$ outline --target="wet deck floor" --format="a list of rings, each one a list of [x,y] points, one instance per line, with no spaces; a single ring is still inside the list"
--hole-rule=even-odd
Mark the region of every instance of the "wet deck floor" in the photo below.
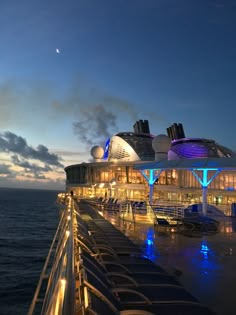
[[[209,235],[187,236],[177,233],[165,228],[157,228],[152,225],[128,222],[121,219],[114,213],[103,212],[103,216],[121,230],[137,244],[141,246],[145,255],[167,270],[170,274],[174,274],[183,285],[189,291],[204,304],[209,307],[219,315],[236,315],[236,218],[229,218],[221,219],[220,232],[213,235]]]

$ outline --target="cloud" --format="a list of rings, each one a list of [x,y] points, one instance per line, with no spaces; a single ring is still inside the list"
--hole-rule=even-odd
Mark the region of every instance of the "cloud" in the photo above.
[[[24,160],[20,160],[18,156],[17,155],[13,155],[12,157],[11,155],[11,159],[14,164],[25,169],[26,172],[32,172],[36,174],[40,173],[41,172],[47,172],[52,171],[52,168],[48,165],[44,165],[44,167],[38,165],[34,163],[29,163],[28,161]]]
[[[3,175],[8,175],[12,174],[12,171],[8,168],[10,168],[10,165],[2,164],[0,164],[0,174]]]
[[[80,110],[79,120],[74,123],[74,133],[78,136],[79,140],[88,146],[94,145],[98,144],[103,145],[106,139],[110,137],[112,131],[114,132],[117,128],[116,122],[117,118],[115,114],[111,111],[107,109],[104,105],[100,104],[98,105],[85,107]]]
[[[23,138],[11,132],[7,131],[2,134],[0,134],[0,150],[3,152],[10,152],[15,153],[26,159],[35,159],[47,164],[59,167],[63,167],[64,166],[60,163],[61,159],[58,155],[49,152],[48,148],[46,146],[42,145],[38,145],[36,149],[35,149],[27,144],[27,141]]]
[[[32,175],[26,174],[28,175],[24,175],[24,177],[33,179],[37,179],[44,180],[48,179],[45,175],[39,174],[35,173],[37,174]]]

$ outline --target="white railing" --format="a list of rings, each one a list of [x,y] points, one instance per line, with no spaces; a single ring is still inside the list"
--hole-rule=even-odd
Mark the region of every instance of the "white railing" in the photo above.
[[[150,219],[148,220],[152,223],[156,223],[156,218],[165,218],[168,220],[176,219],[180,219],[184,218],[184,207],[178,206],[173,206],[175,205],[165,207],[162,205],[151,205],[148,203],[143,207],[142,208],[134,206],[132,207],[130,203],[125,203],[120,205],[119,214],[122,219],[125,219],[130,221],[134,221],[134,222],[138,220],[141,222],[145,219],[143,218]]]
[[[158,205],[152,205],[153,212],[154,212],[156,217],[160,216],[161,217],[166,217],[178,219],[182,219],[184,216],[184,208],[179,206],[166,206],[166,207]]]

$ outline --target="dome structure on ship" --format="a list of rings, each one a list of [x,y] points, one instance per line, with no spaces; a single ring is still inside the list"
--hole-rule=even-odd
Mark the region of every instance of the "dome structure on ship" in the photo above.
[[[104,151],[103,147],[99,146],[96,146],[92,147],[92,148],[90,152],[91,155],[95,161],[98,161],[102,159],[104,155]]]
[[[171,145],[171,142],[168,136],[164,134],[160,134],[153,138],[152,142],[152,146],[155,152],[155,160],[158,161],[165,159],[167,159],[169,150]]]

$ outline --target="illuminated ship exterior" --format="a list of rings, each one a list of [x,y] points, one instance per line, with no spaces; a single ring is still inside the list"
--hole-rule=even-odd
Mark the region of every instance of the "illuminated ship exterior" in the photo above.
[[[234,152],[226,147],[218,144],[213,140],[197,138],[186,138],[183,129],[182,124],[173,124],[171,127],[167,128],[168,135],[171,140],[171,145],[170,149],[168,153],[168,159],[171,160],[186,158],[184,159],[203,158],[212,158],[231,157],[236,156]]]
[[[90,163],[83,163],[69,166],[65,168],[66,176],[66,184],[68,192],[72,190],[80,197],[108,196],[122,200],[146,200],[148,195],[148,184],[145,178],[135,166],[146,161],[156,161],[165,159],[172,160],[204,158],[227,158],[236,157],[236,153],[224,146],[219,144],[213,140],[198,138],[186,138],[182,124],[173,123],[167,130],[167,135],[164,134],[155,136],[150,133],[148,121],[139,120],[135,123],[133,132],[120,132],[108,139],[104,149],[98,146],[94,147],[91,151],[94,161]],[[201,203],[201,186],[199,182],[193,174],[187,170],[168,169],[163,171],[154,186],[153,196],[153,200],[179,202],[187,204]],[[208,186],[208,203],[216,205],[220,207],[224,210],[236,200],[236,171],[230,170],[226,170],[221,172]]]

